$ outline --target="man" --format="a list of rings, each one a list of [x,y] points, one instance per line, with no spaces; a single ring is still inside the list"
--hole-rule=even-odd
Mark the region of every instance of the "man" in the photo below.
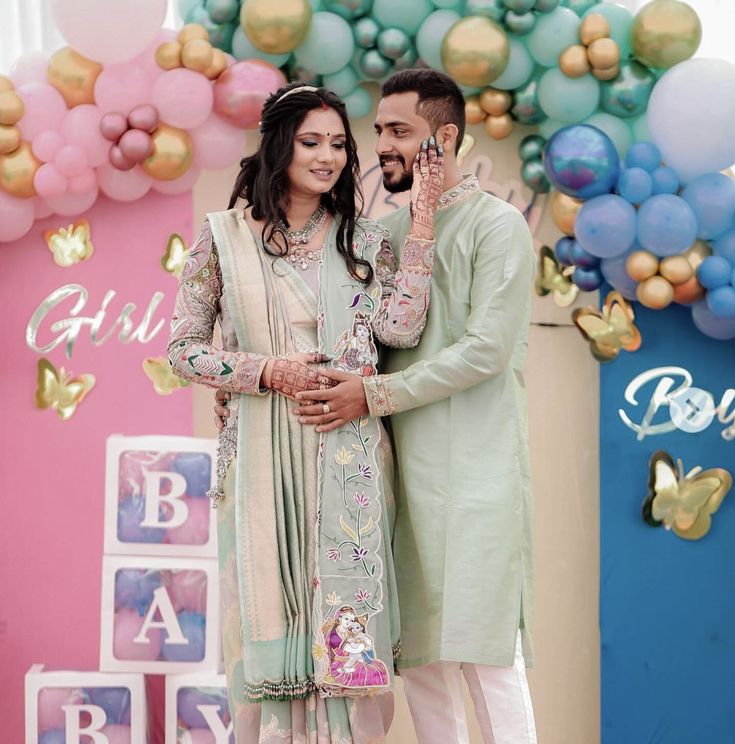
[[[534,660],[531,641],[533,559],[531,545],[531,502],[523,367],[526,353],[534,254],[527,224],[516,208],[482,191],[475,177],[463,177],[455,159],[466,127],[462,92],[449,77],[433,70],[407,70],[391,76],[384,84],[375,125],[384,186],[394,193],[412,188],[412,164],[421,142],[433,134],[445,151],[444,191],[435,220],[436,241],[430,308],[423,338],[414,350],[386,350],[382,375],[363,378],[325,369],[339,384],[328,390],[299,394],[317,403],[298,408],[301,422],[327,431],[362,415],[391,416],[400,478],[394,544],[402,633],[402,650],[398,664],[420,744],[466,744],[468,735],[461,690],[461,673],[467,681],[485,744],[536,744],[536,733],[524,665]],[[381,219],[391,232],[394,250],[401,246],[411,223],[407,207]]]

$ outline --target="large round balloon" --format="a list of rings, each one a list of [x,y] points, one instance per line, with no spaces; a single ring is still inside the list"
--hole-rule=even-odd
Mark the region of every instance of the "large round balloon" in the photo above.
[[[161,124],[152,135],[153,143],[153,154],[144,161],[142,165],[143,170],[152,178],[167,181],[177,179],[186,173],[192,165],[193,157],[193,148],[192,141],[187,131]]]
[[[442,40],[448,31],[461,17],[455,10],[437,10],[426,18],[419,29],[416,38],[416,45],[420,56],[431,68],[442,69],[441,54]]]
[[[616,3],[608,2],[601,2],[593,5],[583,12],[584,18],[594,13],[603,15],[610,25],[610,37],[618,45],[620,52],[620,58],[625,59],[629,57],[631,53],[631,33],[634,22],[634,18],[631,12],[626,8]]]
[[[702,32],[701,23],[697,14],[691,6],[678,0],[654,0],[640,10],[636,15],[632,30],[633,52],[636,58],[649,67],[658,68],[669,68],[693,56],[700,44]]]
[[[575,220],[576,239],[588,253],[601,258],[611,258],[621,255],[630,249],[636,237],[636,213],[634,207],[622,197],[611,194],[605,194],[594,198],[584,203]]]
[[[703,175],[691,181],[682,193],[682,197],[693,209],[697,218],[698,230],[698,237],[707,240],[715,239],[727,231],[732,225],[735,218],[735,181],[721,173],[712,173]]]
[[[713,338],[720,340],[726,340],[735,339],[735,318],[730,318],[720,317],[713,313],[708,306],[706,299],[697,303],[692,306],[692,318],[695,325],[701,332]]]
[[[594,113],[597,108],[599,100],[599,83],[593,76],[588,74],[578,78],[571,78],[567,76],[558,68],[552,68],[542,75],[539,84],[538,97],[541,108],[551,118],[570,123],[581,121]]]
[[[35,215],[33,199],[15,198],[0,188],[0,241],[12,241],[23,237],[32,227]]]
[[[350,62],[354,51],[354,41],[351,28],[343,18],[333,13],[321,12],[314,14],[309,30],[302,43],[294,51],[294,56],[297,62],[305,68],[315,74],[327,74],[336,72]],[[329,42],[325,43],[328,38]]]
[[[448,31],[443,40],[441,54],[443,66],[447,73],[459,83],[470,86],[483,86],[492,82],[503,73],[509,61],[510,49],[508,36],[501,26],[488,18],[477,16],[470,16],[461,19]]]
[[[503,90],[514,90],[520,87],[530,79],[533,73],[534,65],[533,61],[524,43],[517,38],[509,37],[509,43],[510,47],[509,58],[506,68],[500,76],[494,80],[492,84],[495,88]]]
[[[598,129],[587,125],[574,125],[562,129],[555,133],[547,143],[544,153],[544,166],[550,181],[559,191],[576,198],[587,199],[610,192],[616,184],[619,172],[619,159],[613,143],[608,136]]]
[[[660,194],[653,196],[642,204],[638,213],[637,237],[642,247],[658,256],[668,256],[678,254],[690,246],[696,238],[697,224],[695,213],[686,201],[678,196],[670,194]]]
[[[249,0],[241,5],[240,22],[247,37],[254,46],[267,54],[282,54],[292,52],[306,37],[312,17],[312,8],[309,0],[257,0]]]
[[[633,142],[633,133],[625,120],[604,112],[598,112],[586,119],[584,123],[597,128],[606,134],[612,141],[621,159],[625,158],[628,151]]]
[[[659,80],[652,91],[647,112],[648,126],[654,141],[661,151],[664,160],[685,182],[703,174],[721,170],[735,163],[735,137],[723,136],[723,132],[729,132],[735,117],[735,64],[719,59],[692,59],[681,63],[666,72]]]
[[[423,22],[433,10],[433,6],[430,0],[402,0],[398,3],[394,0],[374,0],[371,16],[384,28],[397,28],[412,36],[417,32]]]
[[[558,63],[560,54],[568,47],[579,43],[578,34],[580,19],[575,13],[567,8],[559,7],[548,14],[538,17],[533,29],[528,36],[527,42],[528,50],[535,61],[546,67],[555,67]]]

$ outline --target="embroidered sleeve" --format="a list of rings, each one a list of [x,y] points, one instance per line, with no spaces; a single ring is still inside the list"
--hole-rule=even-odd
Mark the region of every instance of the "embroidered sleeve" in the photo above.
[[[398,269],[389,242],[384,237],[376,259],[376,276],[381,286],[381,305],[373,320],[374,335],[381,343],[394,348],[411,348],[417,345],[425,326],[429,304],[435,241],[415,237],[409,234],[405,240]]]
[[[222,294],[222,281],[218,256],[208,223],[205,224],[192,247],[183,270],[172,319],[168,349],[169,362],[177,375],[188,380],[230,392],[252,394],[266,394],[260,388],[260,378],[268,356],[241,352],[228,352],[212,346],[214,327],[220,311],[220,301]]]
[[[395,405],[392,398],[388,375],[364,376],[362,380],[370,415],[380,417],[389,416],[396,412]]]

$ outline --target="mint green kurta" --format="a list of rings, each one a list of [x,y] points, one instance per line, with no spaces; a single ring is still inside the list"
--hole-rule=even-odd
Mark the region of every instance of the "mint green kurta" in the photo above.
[[[414,350],[386,350],[382,375],[365,384],[372,414],[391,413],[400,478],[394,548],[402,631],[402,652],[398,667],[412,667],[440,660],[512,666],[518,629],[522,630],[526,663],[533,662],[530,628],[533,612],[532,511],[524,373],[532,282],[535,260],[530,233],[524,218],[514,207],[480,190],[475,178],[469,178],[443,195],[436,221],[436,249],[428,319],[422,339]],[[381,220],[391,230],[393,247],[401,246],[410,225],[409,212],[403,208]]]

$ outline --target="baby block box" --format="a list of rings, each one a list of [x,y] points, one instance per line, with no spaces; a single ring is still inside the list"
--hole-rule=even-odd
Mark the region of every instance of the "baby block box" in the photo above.
[[[233,726],[229,709],[225,675],[199,674],[183,674],[166,676],[166,699],[165,744],[234,744]]]
[[[159,674],[200,671],[217,672],[219,657],[219,624],[216,560],[130,556],[105,556],[103,560],[100,669],[107,671],[130,671]]]
[[[105,502],[105,554],[216,557],[216,520],[207,493],[215,480],[216,440],[175,436],[144,436],[130,437],[114,435],[107,439]]]
[[[147,721],[144,679],[140,673],[114,674],[95,672],[65,671],[44,671],[44,664],[35,664],[28,670],[25,680],[25,744],[147,744]]]

